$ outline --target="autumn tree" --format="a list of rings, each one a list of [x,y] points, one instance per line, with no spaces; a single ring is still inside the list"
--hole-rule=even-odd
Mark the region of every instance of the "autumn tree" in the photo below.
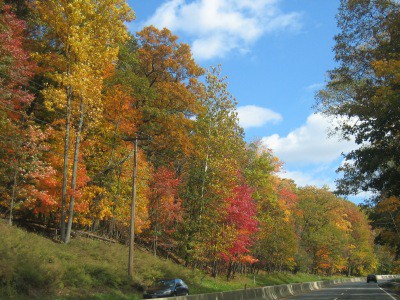
[[[345,213],[343,217],[348,223],[348,237],[347,248],[345,255],[347,262],[346,267],[348,276],[356,276],[363,275],[369,272],[376,270],[377,266],[377,258],[374,249],[374,236],[370,225],[366,215],[357,205],[349,201],[341,200],[340,203],[343,208]]]
[[[275,187],[275,191],[277,198],[277,205],[272,207],[269,212],[270,214],[271,222],[265,223],[269,225],[264,230],[267,234],[259,237],[259,247],[258,251],[262,250],[262,256],[265,260],[261,262],[268,270],[277,272],[292,271],[296,270],[296,263],[295,259],[299,249],[299,240],[295,230],[295,215],[297,212],[298,197],[297,192],[297,188],[293,181],[287,179],[275,178],[274,181]]]
[[[94,3],[89,2],[48,0],[50,1],[34,1],[34,8],[43,23],[45,42],[52,43],[53,51],[41,54],[39,58],[43,62],[49,62],[48,57],[53,57],[52,66],[56,72],[50,73],[50,79],[55,83],[43,92],[48,108],[59,110],[65,116],[64,141],[64,165],[62,171],[63,176],[61,208],[61,236],[64,241],[68,243],[72,225],[75,199],[77,192],[78,163],[80,158],[80,146],[84,131],[84,123],[88,127],[95,126],[102,108],[100,101],[105,69],[116,60],[118,51],[118,42],[126,40],[127,36],[124,21],[130,20],[132,16],[130,9],[124,0],[105,0]],[[67,181],[69,173],[69,157],[72,153],[73,159],[72,169],[70,175],[71,181],[69,194],[67,192]],[[66,228],[67,204],[67,194],[69,197],[68,225]],[[72,144],[71,138],[76,139]]]
[[[353,203],[337,197],[326,188],[307,187],[299,189],[299,194],[296,217],[296,231],[300,239],[300,246],[297,261],[297,268],[300,270],[326,274],[344,273],[357,276],[364,275],[375,270],[376,266],[376,259],[373,248],[373,236],[365,213]]]
[[[395,259],[398,260],[400,255],[400,202],[398,198],[394,197],[390,197],[381,200],[376,206],[371,216],[372,221],[373,219],[373,224],[376,229],[378,233],[376,240],[377,244],[384,245],[394,249]]]
[[[225,219],[222,223],[224,242],[229,246],[221,251],[218,255],[222,257],[227,266],[226,277],[228,280],[234,277],[235,273],[240,265],[249,263],[252,264],[257,261],[251,254],[251,247],[254,242],[254,235],[258,230],[258,223],[256,219],[256,206],[254,201],[251,197],[251,190],[246,184],[242,184],[233,189],[232,196],[225,199],[226,203],[226,214]],[[216,273],[213,274],[215,277]]]
[[[299,195],[297,208],[299,212],[296,219],[296,231],[299,236],[301,250],[297,259],[298,269],[315,273],[321,273],[330,274],[342,269],[345,263],[342,255],[346,242],[346,229],[347,223],[340,222],[336,222],[336,218],[342,221],[343,211],[336,204],[336,197],[326,189],[319,189],[311,186],[299,189]]]
[[[297,247],[294,233],[293,224],[289,216],[289,212],[286,207],[285,201],[290,202],[291,197],[297,197],[291,194],[296,191],[290,191],[289,184],[286,189],[278,187],[282,181],[276,176],[282,166],[278,158],[273,155],[272,151],[259,141],[255,141],[247,145],[246,158],[243,173],[247,183],[252,189],[252,196],[256,204],[257,210],[256,218],[259,224],[259,230],[256,235],[255,242],[252,248],[252,253],[258,261],[257,267],[274,271],[277,270],[290,269],[293,265],[295,252]],[[282,192],[282,198],[280,204],[280,192]],[[285,231],[284,235],[281,234]]]
[[[102,92],[102,110],[99,116],[97,126],[92,126],[86,130],[86,138],[83,149],[84,155],[88,158],[85,162],[90,179],[85,190],[85,200],[91,209],[83,216],[84,224],[94,230],[99,231],[120,239],[127,239],[127,218],[129,218],[129,207],[127,203],[131,200],[133,158],[134,154],[132,140],[139,135],[139,126],[141,118],[140,111],[136,108],[138,99],[150,92],[147,86],[147,80],[138,74],[137,43],[134,37],[130,36],[126,42],[119,45],[117,66],[111,65],[104,72],[105,79]],[[139,143],[137,159],[138,163],[137,196],[136,232],[138,233],[149,226],[148,219],[149,183],[154,171],[152,165],[148,163],[147,156],[141,151],[141,143]]]
[[[38,200],[43,207],[51,200],[38,182],[44,180],[52,174],[52,169],[43,162],[43,152],[46,148],[42,143],[45,137],[44,133],[34,124],[34,116],[28,113],[32,101],[35,97],[27,90],[34,73],[35,65],[30,58],[30,54],[24,47],[26,42],[25,35],[25,22],[17,18],[11,11],[11,7],[0,2],[0,45],[0,113],[1,117],[0,126],[0,141],[1,145],[0,166],[0,176],[2,201],[1,205],[7,207],[9,211],[9,223],[12,223],[14,207],[22,208],[29,201],[34,202]]]
[[[244,156],[245,146],[243,139],[243,131],[238,124],[238,120],[236,112],[236,102],[227,89],[226,78],[220,78],[220,68],[212,68],[207,74],[204,91],[200,100],[203,108],[197,116],[195,125],[192,135],[192,140],[194,152],[188,160],[187,171],[183,179],[185,186],[182,196],[183,203],[186,213],[183,246],[182,250],[187,264],[197,261],[206,264],[212,264],[213,258],[211,253],[217,253],[216,247],[223,237],[221,233],[221,224],[223,220],[224,201],[238,184],[238,176],[241,166],[241,161]]]
[[[160,248],[166,251],[174,250],[178,243],[174,238],[174,233],[178,227],[178,224],[183,221],[181,200],[179,197],[179,190],[180,180],[171,168],[163,167],[159,167],[154,174],[150,185],[151,193],[150,197],[149,210],[151,225],[151,231],[154,255],[157,255],[157,249]]]
[[[190,133],[193,129],[194,120],[191,118],[199,111],[200,105],[198,98],[199,88],[198,77],[203,74],[203,69],[197,65],[192,56],[190,48],[187,44],[178,42],[178,37],[165,28],[161,30],[149,25],[137,33],[138,48],[137,55],[139,62],[139,75],[147,79],[147,88],[151,88],[154,93],[149,95],[141,94],[141,97],[137,99],[136,106],[142,117],[138,122],[140,131],[144,136],[151,137],[151,141],[142,144],[149,159],[155,167],[167,165],[174,161],[175,168],[180,169],[192,150],[192,144],[190,138]]]

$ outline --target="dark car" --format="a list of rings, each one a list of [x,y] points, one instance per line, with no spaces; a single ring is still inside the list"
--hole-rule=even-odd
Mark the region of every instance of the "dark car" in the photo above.
[[[372,281],[376,283],[377,283],[377,276],[372,274],[371,274],[367,276],[367,282],[368,284],[371,280]]]
[[[189,294],[189,289],[187,285],[180,279],[164,279],[158,281],[152,286],[145,290],[143,297],[144,299],[161,298],[165,297],[182,296]]]

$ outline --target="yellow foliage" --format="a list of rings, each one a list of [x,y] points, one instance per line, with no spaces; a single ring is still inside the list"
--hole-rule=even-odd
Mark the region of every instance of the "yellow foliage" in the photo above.
[[[392,81],[400,82],[400,60],[390,59],[388,60],[381,60],[372,62],[372,66],[374,67],[375,72],[378,77],[391,77]]]
[[[99,1],[73,0],[53,0],[41,1],[35,0],[33,5],[48,32],[48,34],[58,41],[62,55],[58,55],[56,60],[49,59],[48,54],[35,54],[35,58],[43,63],[47,63],[49,77],[56,82],[58,86],[50,87],[43,92],[47,107],[63,108],[67,104],[66,99],[67,87],[69,88],[74,98],[84,101],[87,113],[87,120],[93,121],[94,126],[101,115],[102,108],[101,95],[104,72],[117,60],[118,48],[118,43],[124,42],[128,37],[127,31],[124,22],[132,19],[134,15],[125,0],[103,0]]]

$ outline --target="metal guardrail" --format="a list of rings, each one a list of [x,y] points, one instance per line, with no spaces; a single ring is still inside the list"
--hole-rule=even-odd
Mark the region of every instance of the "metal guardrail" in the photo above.
[[[201,294],[168,298],[160,298],[160,300],[174,299],[177,300],[245,300],[274,300],[311,291],[320,289],[334,285],[347,282],[362,282],[366,280],[366,277],[358,277],[356,278],[348,278],[324,281],[311,282],[282,285],[270,286],[232,291],[205,294]],[[400,278],[400,275],[377,275],[378,279],[391,279]]]

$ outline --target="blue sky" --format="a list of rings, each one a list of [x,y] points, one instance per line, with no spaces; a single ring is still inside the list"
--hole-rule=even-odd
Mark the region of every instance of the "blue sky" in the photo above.
[[[335,171],[342,161],[341,154],[355,148],[353,141],[343,141],[336,137],[328,138],[327,131],[332,121],[314,113],[313,108],[315,92],[324,86],[327,71],[335,66],[333,49],[334,43],[334,36],[338,31],[335,18],[340,0],[157,0],[139,1],[127,0],[136,14],[136,20],[129,24],[129,29],[133,32],[140,30],[143,26],[151,24],[161,28],[166,27],[179,37],[179,41],[190,44],[195,60],[205,68],[222,64],[222,73],[228,77],[229,91],[237,99],[240,123],[245,130],[247,142],[260,138],[284,163],[284,171],[281,176],[294,179],[299,186],[312,185],[320,187],[327,185],[334,190],[334,180],[339,176]],[[358,203],[363,200],[363,195],[350,199]]]

